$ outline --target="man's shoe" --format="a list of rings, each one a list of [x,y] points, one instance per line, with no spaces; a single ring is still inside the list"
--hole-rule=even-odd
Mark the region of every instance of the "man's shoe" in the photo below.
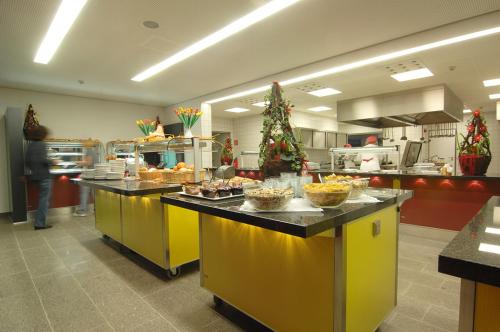
[[[40,226],[42,227],[38,226],[34,226],[34,229],[37,230],[47,229],[52,228],[52,225],[48,225],[44,226]]]

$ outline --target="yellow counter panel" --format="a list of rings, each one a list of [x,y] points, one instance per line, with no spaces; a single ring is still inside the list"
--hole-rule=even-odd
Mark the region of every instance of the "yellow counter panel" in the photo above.
[[[199,213],[195,211],[190,210],[170,205],[165,205],[166,213],[164,213],[166,228],[166,234],[169,251],[169,266],[179,266],[188,262],[194,261],[199,259],[200,252],[199,247]]]
[[[120,195],[110,192],[102,190],[95,190],[95,196],[94,200],[95,210],[95,227],[102,233],[121,243],[122,241],[121,207]]]

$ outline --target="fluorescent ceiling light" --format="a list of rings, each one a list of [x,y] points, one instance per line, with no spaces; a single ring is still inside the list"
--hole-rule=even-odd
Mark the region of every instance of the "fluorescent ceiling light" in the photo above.
[[[149,68],[133,77],[131,80],[140,82],[194,55],[243,30],[286,8],[300,0],[273,0],[215,32],[209,35],[184,49]]]
[[[500,254],[500,246],[496,245],[489,244],[485,243],[480,243],[479,249],[478,250],[483,252],[487,252],[496,254]]]
[[[495,79],[485,80],[483,82],[484,87],[489,87],[496,86],[500,85],[500,78]]]
[[[391,77],[400,82],[417,79],[433,76],[433,73],[427,68],[420,68],[422,69],[413,70],[400,73],[391,75]]]
[[[254,106],[261,107],[267,107],[265,106],[269,104],[269,102],[266,102],[262,101],[264,102],[259,102],[251,104]]]
[[[249,111],[249,109],[236,107],[237,108],[232,108],[224,110],[226,112],[241,113]]]
[[[437,48],[479,38],[482,37],[492,35],[500,32],[500,26],[479,31],[442,40],[426,44],[381,55],[330,68],[290,79],[280,82],[281,87],[293,84],[339,73],[354,69],[360,68],[369,65],[383,62]],[[250,95],[268,90],[272,85],[266,85],[226,96],[210,100],[206,102],[210,104]]]
[[[50,61],[84,6],[88,0],[63,0],[60,5],[50,26],[37,52],[33,61],[37,63],[46,64]]]
[[[471,113],[472,112],[471,109],[464,109],[463,112],[465,114]]]
[[[332,110],[332,108],[325,106],[316,106],[318,107],[314,107],[307,109],[314,112],[320,112],[325,111]]]
[[[500,235],[500,228],[492,227],[486,227],[485,230],[486,233],[495,234]]]
[[[343,93],[341,91],[331,88],[322,88],[324,89],[315,90],[307,93],[319,97],[323,97],[331,95],[339,94]]]
[[[490,94],[489,97],[491,100],[498,99],[500,99],[500,93],[495,93],[497,94]]]

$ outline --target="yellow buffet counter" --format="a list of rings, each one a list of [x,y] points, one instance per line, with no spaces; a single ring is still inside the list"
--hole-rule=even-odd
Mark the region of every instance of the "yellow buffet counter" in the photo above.
[[[250,213],[238,211],[243,200],[235,199],[223,202],[213,202],[171,194],[163,195],[161,199],[166,205],[189,209],[200,213],[201,285],[213,293],[215,304],[228,303],[271,329],[279,331],[341,331],[360,332],[376,330],[397,304],[397,264],[399,208],[403,201],[411,197],[411,192],[398,190],[378,190],[380,203],[364,204],[345,204],[337,209],[326,209],[322,212],[308,213]]]
[[[95,209],[95,226],[105,237],[109,237],[164,269],[169,277],[178,276],[182,265],[199,259],[199,245],[198,212],[171,205],[161,203],[160,198],[161,193],[176,192],[182,190],[179,185],[160,184],[151,182],[100,181],[80,180],[78,184],[92,187],[95,191],[94,203]]]

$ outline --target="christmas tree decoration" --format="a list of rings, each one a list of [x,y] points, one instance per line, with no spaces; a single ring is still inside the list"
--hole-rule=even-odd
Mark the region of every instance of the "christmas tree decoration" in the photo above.
[[[458,144],[459,162],[463,175],[485,175],[491,160],[490,140],[488,130],[484,118],[481,114],[480,109],[473,112],[472,117],[467,124],[467,133],[465,136],[461,133],[462,140]]]
[[[221,164],[224,165],[231,165],[231,164],[233,160],[233,150],[230,137],[227,137],[224,144],[221,154]]]
[[[25,139],[30,140],[31,138],[31,132],[40,125],[36,115],[36,111],[33,108],[32,104],[29,104],[28,109],[26,112],[23,128],[23,132],[25,137]]]
[[[278,83],[274,81],[271,91],[265,98],[266,109],[263,113],[263,122],[262,139],[259,150],[259,166],[265,177],[274,176],[279,176],[281,172],[295,172],[299,173],[303,167],[305,155],[300,144],[294,135],[290,122],[290,118],[292,106],[288,100],[283,99],[282,95],[283,91]]]

